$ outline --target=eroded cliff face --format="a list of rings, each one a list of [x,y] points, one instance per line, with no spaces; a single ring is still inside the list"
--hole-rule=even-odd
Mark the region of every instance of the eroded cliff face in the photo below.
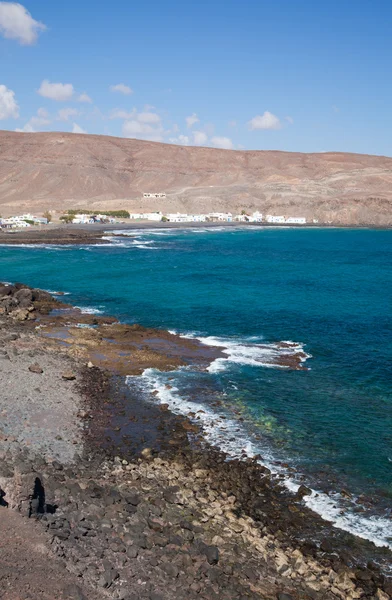
[[[392,158],[342,153],[303,154],[272,151],[238,151],[178,146],[144,141],[93,135],[79,135],[63,133],[20,133],[0,131],[0,212],[5,215],[20,211],[63,210],[69,208],[115,209],[122,208],[136,212],[153,210],[191,212],[258,210],[278,215],[299,216],[340,224],[365,224],[392,225]],[[143,192],[167,192],[164,200],[143,199]]]

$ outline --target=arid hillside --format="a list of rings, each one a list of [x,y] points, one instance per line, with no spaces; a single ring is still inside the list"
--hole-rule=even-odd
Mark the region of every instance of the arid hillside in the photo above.
[[[278,215],[299,216],[342,224],[392,224],[392,158],[375,156],[341,153],[304,154],[273,151],[239,151],[170,145],[145,141],[93,135],[80,135],[64,133],[18,133],[0,130],[0,214],[5,215],[29,211],[36,212],[48,209],[59,212],[68,208],[113,209],[122,208],[137,212],[154,210],[192,212],[258,210]],[[165,192],[168,196],[162,201],[143,199],[143,192]]]

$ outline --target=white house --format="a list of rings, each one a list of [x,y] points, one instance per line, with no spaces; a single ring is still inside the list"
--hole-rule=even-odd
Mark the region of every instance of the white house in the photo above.
[[[94,223],[94,219],[89,215],[83,214],[75,214],[72,221],[75,224],[89,224]]]
[[[216,221],[224,221],[231,222],[232,220],[232,213],[220,213],[216,212],[218,213],[209,213],[205,216],[207,216],[209,220]]]
[[[11,217],[9,218],[0,220],[0,225],[5,227],[8,228],[24,228],[32,226],[20,217]]]
[[[169,222],[205,222],[206,220],[206,215],[202,214],[189,214],[173,213],[171,214],[169,213],[165,215]]]
[[[173,222],[187,222],[190,220],[187,214],[175,213],[170,213],[165,215],[168,221]]]
[[[263,214],[259,211],[254,211],[250,219],[251,222],[262,222],[263,220]]]
[[[157,212],[146,213],[142,215],[142,218],[151,221],[161,221],[163,215],[161,211],[157,211]]]
[[[300,217],[289,217],[286,219],[286,223],[289,224],[306,224],[306,218]]]
[[[143,198],[147,199],[149,198],[162,199],[166,198],[166,193],[160,192],[158,193],[143,193]]]
[[[269,223],[275,223],[284,224],[286,221],[284,216],[280,216],[266,215],[266,221]]]

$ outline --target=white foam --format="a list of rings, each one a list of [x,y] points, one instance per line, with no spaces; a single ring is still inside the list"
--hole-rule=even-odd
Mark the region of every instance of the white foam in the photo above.
[[[103,314],[104,311],[100,309],[92,307],[75,306],[75,308],[79,309],[80,310],[82,314]]]
[[[273,474],[285,474],[286,478],[282,480],[282,484],[292,493],[296,493],[300,485],[293,477],[287,477],[286,471],[274,463],[274,458],[266,447],[258,446],[250,440],[249,434],[241,423],[235,419],[229,418],[224,413],[220,414],[215,412],[204,404],[188,400],[180,396],[178,388],[171,384],[170,388],[166,386],[164,373],[154,369],[146,369],[141,376],[128,376],[127,381],[136,384],[140,382],[144,391],[157,392],[151,399],[162,404],[167,404],[173,413],[187,416],[191,413],[195,413],[198,417],[193,420],[200,425],[205,439],[209,443],[224,452],[232,459],[237,458],[242,459],[255,456],[261,453],[263,457],[262,464],[270,469]],[[339,494],[329,495],[317,490],[312,490],[312,494],[304,498],[305,504],[324,519],[331,522],[335,527],[372,542],[379,547],[388,547],[392,549],[392,524],[390,520],[382,517],[359,515],[344,507]],[[179,376],[185,369],[178,371]]]
[[[70,292],[63,292],[59,291],[45,290],[47,292],[51,294],[52,295],[59,296],[63,296],[70,295]]]
[[[182,335],[182,337],[197,339],[205,345],[219,347],[228,356],[225,358],[216,358],[210,365],[207,370],[212,373],[214,373],[225,370],[231,363],[261,367],[284,369],[291,368],[281,362],[300,353],[300,362],[303,363],[312,356],[304,351],[304,344],[290,341],[286,341],[273,343],[246,343],[255,340],[261,340],[253,335],[244,342],[227,338],[223,338],[212,336],[203,337],[193,333]]]

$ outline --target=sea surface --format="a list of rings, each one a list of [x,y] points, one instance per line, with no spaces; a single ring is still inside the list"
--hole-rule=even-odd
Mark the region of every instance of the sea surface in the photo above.
[[[364,230],[261,228],[148,230],[126,231],[127,237],[108,235],[105,245],[77,247],[52,246],[32,247],[0,247],[0,280],[27,284],[69,294],[65,299],[87,311],[114,315],[123,321],[168,329],[224,348],[228,359],[217,359],[206,372],[187,367],[167,374],[148,369],[142,376],[128,378],[128,384],[139,390],[141,401],[167,402],[174,411],[185,414],[195,412],[208,440],[234,456],[261,455],[261,460],[275,471],[287,473],[287,464],[294,469],[285,484],[294,491],[303,482],[315,491],[306,503],[341,528],[373,541],[380,546],[392,543],[392,231]],[[291,341],[305,353],[302,371],[278,365],[282,341]]]

